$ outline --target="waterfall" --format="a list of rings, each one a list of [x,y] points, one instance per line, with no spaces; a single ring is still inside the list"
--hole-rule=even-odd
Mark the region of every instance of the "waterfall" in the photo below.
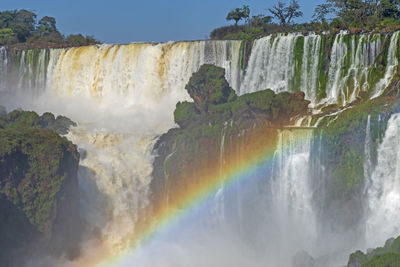
[[[153,157],[151,149],[158,136],[174,126],[173,111],[177,102],[191,99],[184,88],[192,74],[204,63],[213,64],[225,68],[228,83],[239,95],[270,88],[276,92],[291,91],[302,91],[312,104],[333,103],[344,105],[356,99],[361,92],[376,96],[381,94],[391,82],[398,64],[397,60],[399,31],[390,36],[362,34],[356,36],[343,32],[334,36],[290,34],[269,35],[254,42],[246,69],[244,71],[244,41],[208,41],[156,43],[134,43],[127,45],[102,45],[64,49],[30,50],[16,52],[12,58],[5,48],[0,48],[0,94],[8,94],[0,99],[0,103],[10,109],[20,107],[40,112],[49,111],[67,116],[78,123],[66,137],[77,145],[86,156],[81,158],[79,174],[82,208],[91,231],[97,234],[105,246],[104,251],[117,254],[130,244],[129,238],[148,207]],[[268,185],[260,189],[258,184],[244,194],[242,185],[236,180],[230,195],[223,183],[217,191],[210,206],[219,224],[237,219],[235,230],[244,235],[253,230],[264,243],[267,256],[276,259],[280,266],[290,265],[290,257],[300,250],[318,254],[317,241],[317,218],[315,210],[315,195],[310,184],[312,163],[310,158],[313,134],[311,130],[293,130],[280,131],[278,146],[273,159],[272,177],[262,177]],[[383,142],[378,151],[378,166],[373,170],[371,160],[371,119],[368,115],[365,145],[365,176],[371,177],[371,183],[367,185],[370,213],[367,238],[371,245],[381,243],[375,236],[385,238],[398,233],[395,223],[399,212],[397,182],[397,153],[391,148],[399,146],[396,137],[400,123],[399,114],[391,119]],[[219,161],[223,172],[227,129],[226,124],[221,133]],[[314,117],[310,116],[298,121],[298,125],[310,125]],[[258,199],[257,190],[269,191],[267,199]],[[322,132],[319,137],[318,155],[322,156]],[[262,216],[261,224],[249,220]],[[337,119],[338,111],[325,116]],[[318,175],[324,176],[323,165],[318,171]],[[230,144],[239,148],[241,144]]]
[[[314,104],[323,103],[337,103],[344,105],[355,100],[361,91],[377,96],[386,89],[393,77],[398,64],[397,51],[399,32],[395,32],[389,37],[378,34],[363,34],[356,36],[344,31],[334,36],[333,44],[329,48],[329,36],[311,34],[307,36],[298,34],[272,35],[256,40],[253,46],[246,71],[239,90],[239,94],[249,93],[269,88],[276,92],[288,91],[292,92],[301,91],[305,93],[305,97]],[[378,66],[377,58],[385,53],[382,42],[389,42],[385,68],[381,70],[382,66]],[[326,55],[327,47],[330,51]]]
[[[373,165],[372,162],[371,147],[372,143],[371,134],[371,115],[369,114],[367,118],[366,133],[366,135],[364,145],[364,178],[368,187],[370,184],[370,179],[372,172]]]
[[[387,60],[386,70],[383,78],[379,80],[377,84],[375,89],[375,93],[372,97],[376,97],[382,94],[383,90],[388,86],[397,70],[398,62],[398,54],[399,36],[400,32],[395,32],[391,37],[388,53]]]
[[[189,96],[184,88],[193,72],[197,71],[202,64],[213,64],[226,68],[226,77],[233,88],[241,78],[240,55],[241,41],[197,41],[195,42],[173,42],[161,44],[141,43],[125,45],[104,45],[64,49],[34,50],[22,51],[17,59],[17,78],[7,90],[15,96],[6,99],[0,97],[1,103],[9,109],[21,107],[41,112],[48,111],[65,115],[77,122],[78,126],[70,130],[67,138],[76,144],[86,156],[81,159],[78,179],[81,193],[81,203],[85,219],[92,231],[97,231],[105,249],[111,253],[116,253],[130,244],[130,237],[135,230],[135,224],[140,220],[149,204],[149,190],[152,168],[152,146],[158,136],[174,126],[173,111],[178,101],[189,100]]]
[[[256,40],[253,47],[245,77],[243,82],[240,87],[239,93],[241,94],[253,92],[269,88],[276,92],[287,91],[293,91],[292,83],[294,75],[295,56],[293,52],[296,44],[299,38],[310,39],[308,38],[313,38],[313,42],[318,42],[319,36],[315,38],[308,36],[309,37],[304,37],[294,34],[290,34],[286,36],[282,35],[274,36],[272,35]],[[314,52],[320,52],[316,48]],[[312,65],[311,69],[315,69]],[[308,46],[306,51],[309,51]]]
[[[274,156],[274,163],[272,179],[270,187],[271,193],[271,210],[267,212],[270,215],[269,220],[273,222],[272,232],[268,234],[277,238],[272,238],[276,250],[272,253],[283,253],[279,255],[281,266],[290,266],[288,260],[297,252],[301,250],[310,252],[315,252],[316,232],[316,226],[315,215],[313,207],[309,163],[310,163],[311,141],[313,133],[311,130],[282,130],[279,135],[279,139],[277,149]]]
[[[240,78],[239,52],[241,41],[220,41],[214,42],[205,41],[201,42],[183,42],[159,44],[106,45],[74,48],[61,51],[57,61],[50,62],[49,67],[54,75],[49,75],[48,82],[57,93],[64,95],[83,95],[103,99],[113,99],[117,94],[128,100],[123,104],[149,103],[157,104],[157,98],[167,94],[176,99],[189,99],[184,87],[192,74],[203,64],[213,64],[226,68],[226,78],[233,88],[237,87],[237,82]]]
[[[400,228],[398,224],[400,217],[400,146],[400,114],[394,114],[389,120],[387,129],[382,142],[378,148],[378,155],[377,164],[371,176],[371,183],[367,191],[368,195],[369,216],[367,220],[367,226],[366,241],[368,247],[374,247],[379,246],[384,243],[386,239],[400,235]]]
[[[222,225],[225,221],[225,208],[224,187],[224,183],[222,182],[214,197],[215,199],[214,217],[217,218],[217,223]],[[221,132],[220,151],[219,159],[220,169],[220,175],[223,175],[225,160],[225,139],[227,131],[228,124],[225,122]]]
[[[39,50],[23,50],[19,56],[20,56],[18,64],[19,68],[18,72],[17,81],[12,81],[10,82],[14,88],[13,89],[18,91],[19,94],[29,94],[38,96],[45,90],[46,86],[45,81],[46,83],[47,64],[48,50],[44,49]]]
[[[0,48],[0,92],[6,90],[7,68],[8,62],[8,58],[7,49],[3,46],[1,47]]]
[[[215,64],[226,69],[226,78],[233,89],[239,94],[249,93],[269,88],[277,92],[288,91],[292,92],[301,91],[305,93],[305,97],[314,104],[325,103],[337,103],[344,105],[355,100],[362,91],[374,97],[381,94],[391,82],[398,64],[398,53],[399,31],[390,35],[374,34],[351,35],[344,31],[333,36],[312,34],[306,36],[296,33],[271,35],[254,41],[246,69],[242,69],[245,64],[244,41],[208,41],[156,43],[135,43],[128,45],[102,45],[67,49],[29,50],[18,52],[13,61],[18,68],[17,80],[8,83],[23,94],[29,91],[41,94],[46,87],[64,96],[83,95],[100,99],[109,99],[118,102],[114,95],[126,97],[130,104],[148,102],[156,96],[161,96],[175,88],[172,98],[188,99],[186,92],[177,88],[183,89],[191,74],[201,65],[207,63]],[[1,49],[3,56],[6,48]]]
[[[306,98],[311,100],[312,102],[316,102],[317,92],[317,88],[318,70],[319,62],[318,62],[321,45],[321,36],[317,35],[312,35],[304,38],[304,52],[302,60],[302,65],[301,74],[302,72],[301,81],[301,88],[305,88],[305,94]]]

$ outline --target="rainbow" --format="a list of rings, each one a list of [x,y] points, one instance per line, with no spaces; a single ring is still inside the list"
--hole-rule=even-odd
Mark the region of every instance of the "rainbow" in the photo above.
[[[169,233],[173,233],[182,228],[184,224],[191,223],[188,219],[200,209],[215,196],[222,183],[227,191],[233,186],[238,184],[242,187],[252,179],[256,179],[262,177],[262,173],[267,165],[272,163],[276,149],[276,142],[270,142],[264,146],[260,146],[260,140],[271,139],[267,133],[257,138],[248,145],[252,148],[248,152],[241,156],[239,161],[233,161],[227,165],[224,169],[201,175],[202,184],[196,184],[190,187],[188,191],[179,189],[173,194],[175,197],[168,206],[164,206],[147,214],[153,219],[135,227],[135,231],[126,238],[129,240],[129,245],[115,254],[111,254],[108,247],[98,248],[96,253],[89,259],[83,259],[78,261],[78,266],[126,266],[128,261],[139,249],[144,247],[160,236],[164,236]],[[300,142],[305,139],[310,137],[310,130],[297,130],[295,138]],[[281,147],[282,150],[290,149],[287,147]]]

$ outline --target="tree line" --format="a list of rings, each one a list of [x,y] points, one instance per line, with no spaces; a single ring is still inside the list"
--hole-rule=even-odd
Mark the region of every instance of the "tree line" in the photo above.
[[[0,12],[0,45],[11,45],[21,43],[49,43],[60,44],[85,45],[99,43],[93,36],[84,36],[81,34],[72,34],[65,36],[60,33],[56,26],[56,19],[53,17],[45,16],[38,20],[37,21],[37,16],[34,12],[23,9],[19,10],[9,10]]]
[[[326,30],[332,27],[344,29],[355,28],[372,28],[378,25],[400,24],[400,0],[327,0],[326,2],[315,7],[314,14],[311,21],[300,25],[308,29],[315,30]],[[300,5],[297,0],[291,0],[288,2],[278,1],[273,7],[266,9],[270,14],[261,14],[250,17],[250,8],[247,4],[240,8],[232,9],[227,15],[226,20],[231,20],[235,21],[235,26],[238,26],[238,21],[245,20],[245,26],[260,26],[272,24],[276,24],[283,28],[300,26],[294,22],[295,19],[303,16]]]

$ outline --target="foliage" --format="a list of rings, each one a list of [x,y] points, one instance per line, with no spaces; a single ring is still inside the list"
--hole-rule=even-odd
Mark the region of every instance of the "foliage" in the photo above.
[[[183,102],[179,102],[176,104],[176,108],[174,112],[174,121],[181,127],[185,127],[194,121],[199,112],[197,110],[194,104],[195,103],[185,101]]]
[[[381,21],[386,18],[391,18],[396,19],[400,18],[400,1],[396,0],[379,0],[375,1],[363,0],[353,0],[349,1],[345,0],[328,0],[335,12],[338,17],[346,27],[369,27],[377,25]]]
[[[326,23],[326,16],[331,13],[333,12],[333,10],[332,5],[328,4],[321,4],[316,6],[313,16],[314,20],[322,23]]]
[[[0,198],[4,194],[7,198],[11,202],[22,210],[31,224],[35,226],[40,232],[47,233],[50,231],[51,221],[54,217],[54,213],[56,202],[56,195],[61,189],[68,172],[63,166],[65,159],[69,156],[73,158],[77,164],[79,156],[74,145],[65,138],[60,137],[56,132],[50,130],[57,121],[52,113],[46,113],[39,117],[35,112],[15,110],[15,111],[0,116]],[[65,122],[65,117],[61,117],[60,120]]]
[[[297,1],[298,0],[291,0],[289,5],[283,2],[279,1],[276,5],[271,8],[268,9],[271,14],[278,20],[281,26],[286,26],[291,25],[292,19],[299,17],[300,17],[304,14],[300,11],[300,6]]]
[[[225,78],[225,73],[224,69],[216,66],[206,64],[200,67],[199,71],[193,74],[186,86],[186,88],[193,99],[195,103],[187,102],[179,102],[176,106],[174,114],[175,121],[180,127],[185,128],[197,124],[220,123],[236,117],[247,116],[250,114],[262,114],[267,119],[277,124],[283,124],[287,122],[287,118],[307,112],[307,108],[309,101],[304,100],[304,94],[300,92],[294,93],[283,92],[276,95],[272,90],[267,89],[239,96],[230,88]]]
[[[344,110],[336,116],[321,122],[321,126],[323,131],[322,139],[322,143],[325,153],[324,158],[326,161],[324,165],[328,167],[327,172],[330,176],[329,194],[332,199],[336,198],[349,197],[359,190],[364,184],[364,142],[366,135],[365,131],[368,115],[370,115],[371,125],[371,138],[373,142],[372,146],[376,148],[380,140],[381,134],[385,131],[386,122],[397,107],[397,99],[393,97],[385,96],[377,98],[360,103],[351,108]],[[371,150],[376,151],[376,149]]]
[[[40,36],[47,35],[55,31],[57,31],[56,24],[56,20],[54,17],[50,17],[46,16],[39,20],[37,30],[36,30],[37,32]]]
[[[387,240],[384,247],[379,247],[370,251],[365,254],[361,251],[357,251],[349,256],[348,266],[361,266],[366,267],[383,266],[387,266],[392,267],[399,266],[400,260],[400,237],[395,238],[397,239],[391,238]]]
[[[4,116],[0,116],[0,128],[8,129],[12,129],[19,130],[29,128],[37,128],[35,129],[43,128],[50,129],[55,131],[60,134],[66,134],[70,126],[76,126],[76,124],[68,118],[63,116],[58,116],[56,119],[52,113],[45,113],[41,116],[34,112],[30,111],[15,110]]]
[[[67,44],[80,45],[80,46],[85,45],[97,44],[100,42],[97,40],[92,36],[84,36],[81,34],[70,34],[70,35],[66,37],[65,41]]]
[[[37,22],[36,20],[37,16],[34,12],[21,9],[23,10],[11,10],[0,12],[0,44],[14,44],[18,42],[22,43],[29,42],[27,43],[41,44],[45,46],[46,43],[63,44],[65,43],[75,45],[86,45],[99,43],[93,36],[83,36],[79,34],[69,36],[65,39],[63,35],[57,30],[56,23],[56,19],[53,17],[45,16]]]
[[[4,28],[0,29],[0,44],[8,44],[17,42],[17,39],[16,35],[11,28]]]
[[[234,20],[235,22],[235,26],[237,26],[238,22],[243,19],[247,19],[246,20],[249,18],[250,12],[249,6],[245,5],[241,8],[236,8],[230,11],[227,15],[226,20]]]
[[[273,17],[271,16],[259,14],[259,15],[252,16],[250,20],[249,21],[249,26],[254,27],[262,27],[264,25],[271,24]]]
[[[256,38],[260,38],[278,32],[306,32],[313,31],[318,33],[329,30],[332,34],[338,32],[338,29],[349,30],[353,32],[372,31],[385,33],[394,31],[399,29],[400,21],[400,0],[378,0],[374,1],[368,0],[329,0],[325,3],[317,5],[311,21],[300,24],[294,23],[293,19],[302,16],[297,0],[291,0],[288,4],[279,0],[272,8],[267,9],[273,17],[268,15],[260,14],[247,19],[246,25],[233,27],[234,26],[228,26],[215,29],[210,34],[211,39],[246,40],[251,44]],[[279,25],[273,23],[272,18],[278,19]]]
[[[207,112],[209,104],[218,104],[226,102],[230,95],[232,90],[229,85],[225,78],[225,69],[209,64],[205,64],[200,67],[199,71],[193,74],[188,83],[185,87],[189,94],[195,101],[195,105],[197,109],[201,112]]]

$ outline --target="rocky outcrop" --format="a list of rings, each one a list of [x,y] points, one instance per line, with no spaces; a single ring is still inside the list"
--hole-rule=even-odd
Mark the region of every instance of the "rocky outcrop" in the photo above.
[[[181,127],[171,130],[160,137],[154,148],[156,155],[154,163],[153,179],[151,186],[153,198],[153,203],[165,203],[166,199],[173,200],[176,195],[195,185],[199,188],[204,182],[203,177],[218,173],[225,166],[232,166],[241,162],[249,155],[255,155],[273,152],[276,146],[278,128],[289,123],[291,117],[307,113],[309,101],[304,100],[304,93],[286,93],[275,94],[271,89],[238,96],[229,87],[224,77],[224,69],[211,65],[203,65],[198,72],[194,74],[186,87],[195,102],[179,102],[174,113],[176,123]]]
[[[400,237],[395,238],[397,239],[392,238],[388,239],[385,243],[384,247],[380,247],[373,249],[369,249],[366,254],[358,250],[350,255],[349,260],[347,266],[350,267],[364,267],[385,266],[392,267],[399,266],[400,260]]]
[[[71,258],[78,255],[78,244],[80,237],[80,224],[79,203],[77,174],[79,157],[76,146],[50,129],[60,129],[64,131],[70,121],[61,117],[56,119],[49,113],[39,116],[33,112],[15,111],[0,117],[0,218],[0,266],[20,266],[25,259],[49,252],[58,255],[63,254]]]

